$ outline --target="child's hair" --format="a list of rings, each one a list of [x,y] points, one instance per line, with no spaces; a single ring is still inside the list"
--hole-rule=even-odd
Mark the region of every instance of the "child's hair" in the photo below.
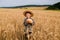
[[[24,11],[23,15],[24,14],[25,17],[27,13],[31,14],[31,18],[33,15],[34,14],[30,11]]]

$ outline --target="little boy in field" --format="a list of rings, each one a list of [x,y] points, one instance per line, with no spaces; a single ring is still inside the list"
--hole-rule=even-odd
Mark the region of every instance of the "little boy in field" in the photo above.
[[[27,29],[29,29],[31,34],[32,32],[32,27],[34,24],[35,23],[33,19],[32,20],[33,13],[29,11],[25,11],[24,14],[25,18],[23,23],[25,27],[25,31],[24,29],[25,33]]]

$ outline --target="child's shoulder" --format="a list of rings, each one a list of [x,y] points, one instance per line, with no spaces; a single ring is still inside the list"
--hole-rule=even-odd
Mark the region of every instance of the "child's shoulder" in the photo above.
[[[25,16],[24,20],[28,19],[26,18]]]
[[[35,20],[33,18],[30,19]]]

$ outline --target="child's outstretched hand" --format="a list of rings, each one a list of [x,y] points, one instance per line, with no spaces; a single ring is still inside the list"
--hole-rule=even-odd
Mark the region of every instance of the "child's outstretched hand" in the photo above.
[[[27,19],[26,22],[29,23],[33,23],[33,20],[31,19]]]

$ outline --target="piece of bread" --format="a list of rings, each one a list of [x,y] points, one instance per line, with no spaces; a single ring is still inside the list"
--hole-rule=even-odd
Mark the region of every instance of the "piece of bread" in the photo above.
[[[26,22],[29,23],[33,23],[33,20],[31,19],[27,19]]]

